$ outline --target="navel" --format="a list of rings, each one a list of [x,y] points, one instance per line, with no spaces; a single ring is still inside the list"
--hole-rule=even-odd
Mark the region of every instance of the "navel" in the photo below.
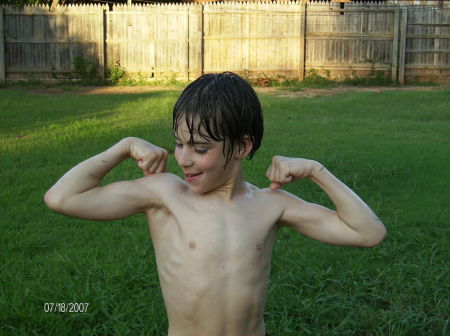
[[[188,245],[190,247],[188,248],[194,249],[196,247],[196,243],[194,241],[190,241]]]
[[[262,249],[261,245],[259,244],[256,245],[256,250],[261,251]]]

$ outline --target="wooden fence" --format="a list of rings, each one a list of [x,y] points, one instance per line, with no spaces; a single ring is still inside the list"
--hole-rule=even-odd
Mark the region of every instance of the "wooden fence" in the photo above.
[[[0,7],[0,81],[28,78],[76,78],[74,63],[77,56],[97,64],[99,77],[104,78],[110,70],[119,65],[129,73],[146,78],[167,78],[194,79],[204,73],[229,70],[249,76],[284,76],[303,80],[310,70],[315,69],[334,78],[364,75],[374,71],[382,71],[402,83],[406,80],[431,80],[450,83],[450,5],[428,6],[369,3],[313,3],[297,2],[283,3],[228,2],[224,3],[139,5],[129,6],[116,5],[111,8],[101,5],[63,6],[50,13],[47,7],[39,6],[26,7],[20,10],[9,7]]]

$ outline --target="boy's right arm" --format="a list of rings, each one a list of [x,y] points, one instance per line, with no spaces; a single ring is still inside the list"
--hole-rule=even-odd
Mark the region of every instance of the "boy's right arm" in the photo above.
[[[125,138],[107,150],[82,162],[70,170],[53,186],[46,193],[44,199],[46,204],[54,211],[67,215],[84,219],[99,220],[112,220],[126,217],[144,211],[150,207],[163,205],[160,191],[161,173],[166,171],[167,151],[138,138]],[[104,186],[99,185],[104,176],[113,168],[127,158],[133,158],[147,176],[136,180],[115,182]]]

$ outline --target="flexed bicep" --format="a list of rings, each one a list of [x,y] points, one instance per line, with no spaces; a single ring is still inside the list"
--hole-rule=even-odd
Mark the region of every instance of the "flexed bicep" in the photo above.
[[[282,226],[287,226],[310,238],[326,243],[335,245],[358,246],[365,246],[361,236],[358,232],[354,230],[344,223],[338,216],[336,212],[320,205],[307,202],[293,195],[286,192],[280,191],[281,196],[285,204],[285,209],[278,223]]]
[[[96,220],[113,220],[128,217],[145,211],[154,206],[161,206],[162,202],[161,191],[161,177],[162,173],[130,181],[124,181],[116,182],[103,186],[96,187],[75,195],[68,196],[63,199],[50,201],[46,201],[47,205],[56,212],[66,215],[83,219]],[[46,194],[46,199],[51,199],[51,194],[48,198]]]

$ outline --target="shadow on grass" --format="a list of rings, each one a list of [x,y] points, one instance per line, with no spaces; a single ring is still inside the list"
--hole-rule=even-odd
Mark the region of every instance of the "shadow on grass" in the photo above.
[[[78,120],[82,120],[88,118],[105,118],[110,117],[119,106],[125,106],[129,103],[133,104],[137,102],[152,99],[159,100],[163,98],[173,99],[174,103],[178,93],[158,91],[137,94],[85,95],[81,100],[79,95],[69,94],[40,94],[32,93],[16,90],[0,90],[0,109],[2,112],[0,115],[0,128],[3,134],[12,133],[18,137],[22,137],[28,132],[54,124],[67,124]]]

